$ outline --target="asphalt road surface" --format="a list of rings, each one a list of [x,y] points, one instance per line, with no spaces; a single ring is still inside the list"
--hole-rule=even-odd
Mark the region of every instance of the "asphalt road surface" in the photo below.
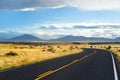
[[[119,80],[113,56],[110,52],[102,50],[94,49],[86,49],[81,53],[80,53],[64,57],[54,59],[46,61],[40,63],[36,63],[31,65],[24,66],[17,68],[12,69],[0,72],[0,80]]]

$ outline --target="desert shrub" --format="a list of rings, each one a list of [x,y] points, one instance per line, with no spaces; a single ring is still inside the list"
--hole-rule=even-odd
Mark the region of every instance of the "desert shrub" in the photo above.
[[[5,56],[17,56],[18,54],[14,52],[11,51],[7,53],[6,52]]]
[[[32,48],[34,47],[30,45],[29,48],[33,49]]]
[[[66,50],[63,50],[63,52],[66,52]]]
[[[54,53],[57,51],[55,50],[50,51],[53,53]]]
[[[109,46],[105,49],[111,49],[113,47]]]
[[[41,50],[44,51],[46,50]]]
[[[55,49],[52,47],[48,48],[50,49],[46,49],[49,51],[53,51]]]
[[[24,47],[20,47],[20,49],[24,49]]]
[[[117,51],[120,52],[120,50]]]
[[[57,51],[51,46],[46,50],[53,53],[54,53]]]
[[[93,46],[90,46],[90,48],[93,48]]]
[[[79,49],[77,46],[74,48]]]
[[[49,48],[52,46],[47,46]]]
[[[57,46],[57,48],[60,48],[60,46]]]
[[[72,50],[75,48],[72,46],[70,46],[69,49]]]
[[[14,48],[16,49],[19,48],[15,46]]]
[[[27,46],[24,46],[20,47],[20,49],[24,49],[29,48]],[[34,48],[33,46],[32,48]]]

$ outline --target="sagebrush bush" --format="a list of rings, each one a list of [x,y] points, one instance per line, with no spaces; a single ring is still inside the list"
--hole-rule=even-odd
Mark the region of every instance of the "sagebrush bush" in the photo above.
[[[46,49],[51,52],[52,51],[55,49],[53,47],[49,47],[49,49]]]
[[[14,52],[11,51],[7,53],[6,52],[5,56],[17,56],[18,54]]]
[[[57,48],[60,48],[60,46],[57,46]]]
[[[66,50],[63,50],[63,52],[66,52]]]
[[[90,46],[90,48],[93,48],[93,46]]]
[[[119,51],[120,53],[120,50],[118,50]]]
[[[113,47],[109,46],[105,49],[111,49]]]
[[[72,50],[75,48],[72,46],[71,45],[69,49]]]
[[[41,51],[45,51],[47,50],[43,50]]]

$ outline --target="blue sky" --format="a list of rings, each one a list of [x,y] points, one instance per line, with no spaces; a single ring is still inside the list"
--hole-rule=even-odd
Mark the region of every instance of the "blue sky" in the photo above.
[[[120,1],[116,0],[115,1],[109,0],[103,0],[103,3],[99,2],[99,0],[91,0],[91,2],[88,1],[90,0],[61,0],[61,2],[58,1],[60,0],[50,0],[52,1],[46,0],[33,0],[25,1],[23,0],[19,1],[9,0],[6,0],[2,1],[4,2],[0,1],[0,34],[6,33],[5,34],[9,33],[9,34],[13,32],[14,33],[19,34],[32,34],[37,36],[41,38],[55,38],[59,37],[63,35],[73,35],[78,36],[97,37],[107,37],[112,38],[119,37],[120,35],[120,7],[118,4]],[[102,27],[97,25],[107,25],[106,27]],[[119,27],[111,27],[111,25],[116,25]],[[79,28],[74,28],[75,25],[79,26]],[[87,24],[87,27],[81,28],[81,24],[82,26],[86,26]],[[96,26],[97,27],[93,29],[92,26]],[[16,2],[14,5],[12,4],[15,2]],[[10,3],[9,1],[10,1],[12,2]],[[81,4],[83,3],[84,5]]]

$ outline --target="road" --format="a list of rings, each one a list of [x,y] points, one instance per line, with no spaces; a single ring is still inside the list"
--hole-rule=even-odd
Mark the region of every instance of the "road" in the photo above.
[[[117,74],[116,65],[115,67],[114,59],[111,53],[107,51],[95,49],[86,49],[81,53],[80,53],[64,57],[53,59],[39,63],[37,63],[30,65],[24,66],[17,68],[12,69],[0,72],[0,80],[119,80]]]

